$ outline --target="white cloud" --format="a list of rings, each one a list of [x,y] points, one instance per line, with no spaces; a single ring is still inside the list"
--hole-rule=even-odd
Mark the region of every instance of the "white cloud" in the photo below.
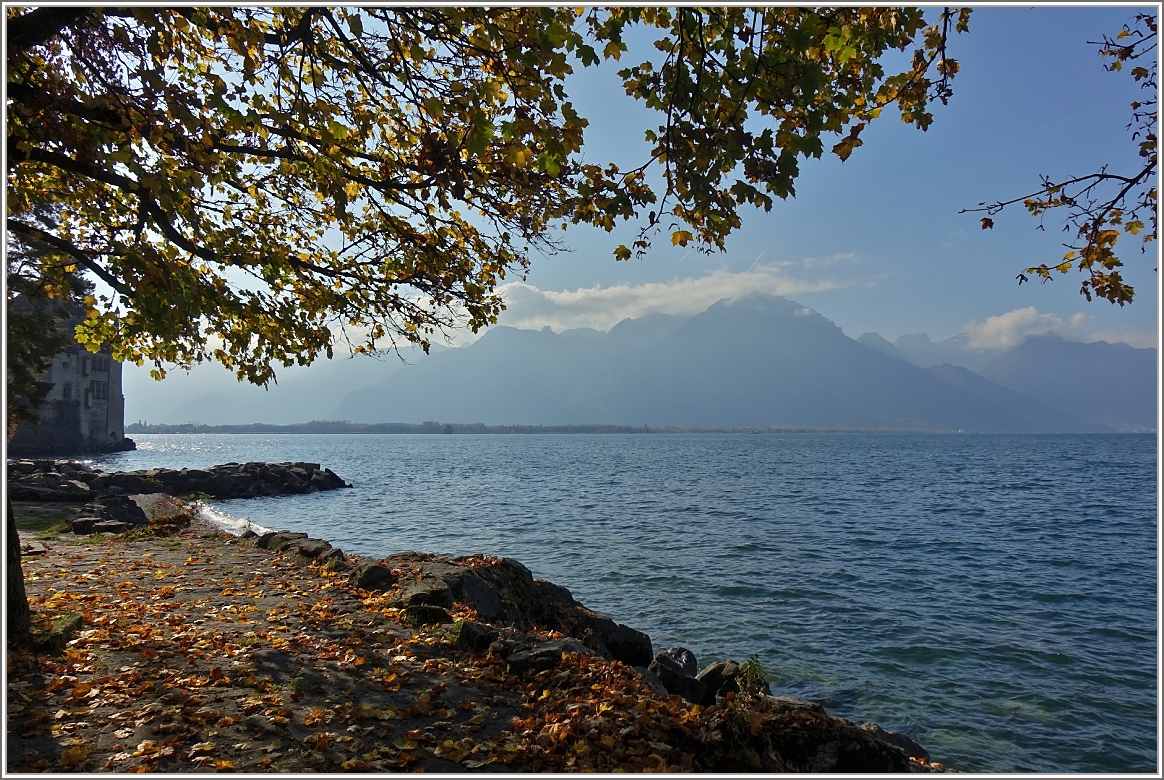
[[[1054,314],[1040,314],[1033,306],[1014,310],[1004,314],[990,317],[981,322],[969,322],[963,330],[969,338],[969,347],[976,349],[1007,348],[1017,345],[1030,336],[1043,335],[1053,333],[1064,336],[1076,334],[1089,318],[1086,314],[1076,313],[1066,321]]]
[[[858,259],[855,253],[849,252],[837,253],[822,258],[808,257],[801,258],[800,264],[806,268],[834,266],[846,262],[857,262]]]
[[[548,325],[556,330],[584,327],[608,330],[623,319],[639,317],[647,313],[694,314],[704,310],[718,300],[757,292],[778,295],[793,295],[839,288],[845,284],[830,280],[811,282],[792,278],[781,273],[782,263],[756,263],[744,273],[718,270],[697,278],[676,278],[669,281],[592,287],[566,291],[544,291],[524,283],[509,283],[498,289],[506,299],[507,309],[500,317],[500,323],[520,328],[539,329]]]

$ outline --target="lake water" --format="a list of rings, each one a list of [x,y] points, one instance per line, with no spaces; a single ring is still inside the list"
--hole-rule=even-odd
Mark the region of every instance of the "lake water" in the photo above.
[[[649,634],[658,650],[682,643],[705,663],[757,653],[774,680],[773,691],[816,700],[836,715],[905,732],[927,747],[935,759],[966,771],[1157,772],[1157,453],[1154,435],[1023,436],[868,434],[719,435],[139,435],[139,450],[101,458],[108,469],[204,467],[230,461],[313,461],[329,467],[356,486],[353,490],[212,504],[216,509],[270,528],[306,531],[351,552],[377,556],[404,550],[453,554],[484,553],[516,557],[542,578],[567,586],[582,603]]]

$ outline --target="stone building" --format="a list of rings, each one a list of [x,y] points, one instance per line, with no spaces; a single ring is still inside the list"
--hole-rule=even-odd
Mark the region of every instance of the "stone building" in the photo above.
[[[91,353],[75,342],[57,355],[42,380],[54,385],[39,410],[39,424],[26,423],[19,426],[8,444],[9,455],[66,455],[127,450],[135,448],[133,442],[124,436],[124,398],[122,392],[122,365],[113,359],[107,346],[97,353]],[[72,328],[76,321],[68,321],[62,326]]]

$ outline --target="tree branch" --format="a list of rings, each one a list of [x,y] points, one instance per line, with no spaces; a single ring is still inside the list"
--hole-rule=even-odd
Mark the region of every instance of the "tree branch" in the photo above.
[[[7,31],[6,42],[10,52],[22,53],[28,49],[42,44],[59,34],[66,27],[75,23],[94,9],[87,6],[68,7],[56,6],[48,6],[34,9],[30,12],[7,20]]]
[[[67,254],[77,260],[79,264],[91,271],[122,295],[130,296],[132,292],[125,284],[92,258],[89,253],[71,243],[12,217],[6,217],[6,224],[7,229],[32,241],[39,241]]]

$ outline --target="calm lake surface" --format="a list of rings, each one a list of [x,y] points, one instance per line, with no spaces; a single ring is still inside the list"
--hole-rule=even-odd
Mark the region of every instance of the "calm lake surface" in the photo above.
[[[1157,456],[1155,435],[935,435],[839,434],[731,435],[137,435],[139,450],[100,458],[107,469],[204,467],[231,461],[313,461],[330,468],[356,486],[354,490],[211,504],[215,509],[269,528],[306,531],[350,552],[377,556],[404,550],[454,554],[483,553],[517,557],[539,577],[567,586],[583,604],[650,634],[657,650],[682,643],[706,663],[758,653],[778,693],[802,696],[858,723],[871,720],[914,737],[938,760],[964,771],[1157,772]]]

